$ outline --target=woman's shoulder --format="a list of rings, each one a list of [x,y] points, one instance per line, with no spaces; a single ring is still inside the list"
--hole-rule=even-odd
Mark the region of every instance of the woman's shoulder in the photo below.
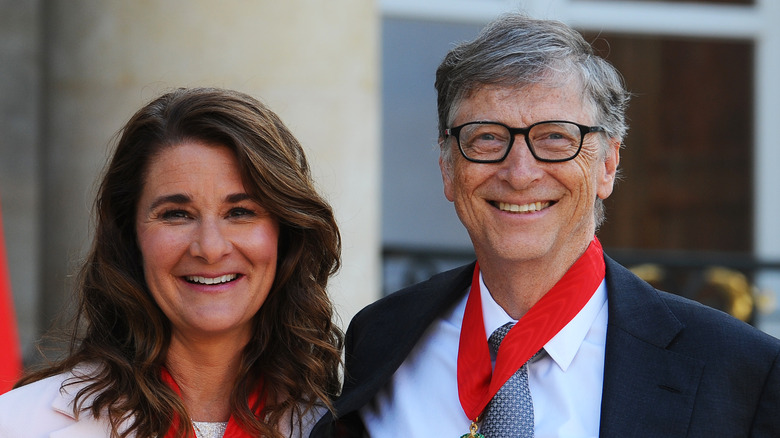
[[[0,396],[0,437],[8,437],[23,436],[27,437],[48,436],[43,434],[66,426],[74,420],[55,408],[55,402],[61,398],[61,392],[62,383],[72,374],[68,373],[61,373],[17,388]]]
[[[298,418],[288,411],[281,419],[278,426],[279,431],[284,437],[295,438],[305,438],[309,437],[311,431],[318,420],[327,412],[327,408],[323,404],[319,403],[303,413],[302,417]]]
[[[7,413],[10,411],[3,408],[14,408],[18,409],[42,406],[51,406],[51,402],[57,397],[63,383],[72,376],[72,372],[64,372],[25,385],[8,392],[0,396],[0,414]]]
[[[15,389],[0,396],[0,437],[48,437],[52,431],[68,428],[77,422],[73,415],[73,399],[82,385],[78,383],[69,386],[68,382],[76,382],[89,374],[90,368],[79,367],[79,368],[58,374],[36,381]]]

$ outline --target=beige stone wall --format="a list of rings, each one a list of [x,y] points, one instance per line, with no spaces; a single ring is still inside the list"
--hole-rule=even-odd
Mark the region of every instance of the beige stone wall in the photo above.
[[[39,48],[40,91],[39,140],[35,141],[38,155],[30,179],[35,182],[40,211],[20,212],[17,205],[3,215],[27,217],[40,225],[33,234],[41,254],[28,257],[32,266],[11,263],[15,295],[32,293],[40,297],[40,305],[32,303],[19,312],[26,342],[31,326],[41,330],[62,307],[69,276],[89,243],[89,215],[97,177],[108,156],[107,143],[126,120],[142,104],[170,88],[182,86],[217,86],[241,90],[261,99],[280,115],[306,148],[320,189],[334,205],[344,240],[343,268],[330,287],[345,325],[358,309],[379,296],[379,54],[379,18],[375,3],[365,0],[205,1],[164,0],[121,2],[63,0],[44,2],[39,9],[41,41]],[[30,268],[40,285],[17,281],[15,273]],[[0,195],[17,191],[1,178]],[[0,159],[9,155],[12,145],[0,142]],[[9,243],[8,253],[14,254],[25,242]],[[36,309],[41,321],[32,324],[28,312]],[[7,235],[15,233],[13,220],[5,226]]]

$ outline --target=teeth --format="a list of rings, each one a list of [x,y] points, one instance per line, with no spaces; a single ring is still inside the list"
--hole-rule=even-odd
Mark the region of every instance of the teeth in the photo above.
[[[543,210],[541,209],[546,208],[551,204],[548,202],[538,202],[522,205],[512,204],[501,202],[499,204],[499,209],[503,211],[507,211],[511,212],[522,213],[533,212]]]
[[[202,284],[211,285],[225,283],[235,280],[238,276],[238,274],[230,274],[217,277],[213,278],[209,278],[198,276],[187,276],[186,279],[190,282]]]

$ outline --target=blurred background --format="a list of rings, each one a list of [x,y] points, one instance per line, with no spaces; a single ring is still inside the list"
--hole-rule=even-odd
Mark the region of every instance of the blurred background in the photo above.
[[[320,190],[333,203],[344,239],[343,267],[330,286],[344,328],[356,311],[383,295],[473,258],[468,237],[443,193],[437,161],[434,71],[444,54],[457,42],[472,39],[483,25],[502,12],[522,10],[536,17],[559,19],[580,30],[599,52],[619,68],[634,96],[629,113],[630,129],[621,158],[623,177],[607,205],[607,220],[599,234],[608,253],[657,286],[725,310],[775,336],[780,336],[780,315],[775,304],[780,288],[780,49],[780,2],[773,0],[626,1],[532,0],[284,0],[187,0],[102,1],[98,0],[0,0],[0,204],[15,318],[25,364],[41,360],[35,344],[44,332],[62,326],[72,304],[71,279],[89,244],[95,183],[109,155],[112,137],[138,107],[171,88],[182,86],[216,86],[236,89],[258,97],[278,113],[306,148]]]

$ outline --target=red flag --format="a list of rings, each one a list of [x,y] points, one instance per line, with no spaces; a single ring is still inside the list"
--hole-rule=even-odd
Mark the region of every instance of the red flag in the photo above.
[[[9,391],[17,379],[21,376],[22,366],[20,347],[13,306],[10,278],[7,263],[3,233],[2,215],[0,210],[0,394]]]

